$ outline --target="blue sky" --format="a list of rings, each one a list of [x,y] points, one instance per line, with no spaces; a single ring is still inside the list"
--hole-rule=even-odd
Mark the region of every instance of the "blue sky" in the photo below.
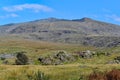
[[[120,0],[0,0],[0,25],[11,23],[16,23],[30,21],[39,19],[52,17],[68,19],[79,19],[85,17],[87,17],[102,21],[108,22],[120,25]]]

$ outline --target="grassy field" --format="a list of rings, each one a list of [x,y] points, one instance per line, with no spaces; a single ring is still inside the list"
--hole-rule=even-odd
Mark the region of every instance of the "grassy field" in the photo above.
[[[61,65],[55,66],[49,65],[49,66],[33,65],[20,66],[10,65],[1,65],[0,68],[0,80],[31,80],[29,79],[28,79],[28,75],[31,76],[33,76],[35,72],[39,71],[37,70],[44,72],[45,74],[46,75],[50,76],[50,80],[79,80],[80,76],[82,75],[87,76],[94,71],[99,71],[103,72],[105,71],[109,71],[114,68],[120,69],[120,65],[115,64],[113,65],[104,65],[100,64],[98,65],[92,64],[94,65],[90,64],[92,65],[88,64],[69,64],[65,65]]]
[[[81,51],[91,50],[92,51],[99,51],[113,53],[109,56],[104,56],[102,55],[98,57],[94,57],[89,59],[84,59],[80,58],[76,61],[67,64],[61,65],[32,65],[34,64],[22,66],[18,65],[5,65],[1,64],[0,67],[0,80],[31,80],[33,79],[29,79],[28,76],[34,76],[34,72],[35,74],[38,70],[39,71],[43,72],[46,75],[50,77],[50,80],[79,80],[80,76],[82,75],[87,76],[94,71],[102,71],[100,72],[108,71],[114,68],[120,69],[120,65],[118,64],[106,64],[106,62],[113,60],[115,57],[120,55],[120,47],[112,48],[97,48],[89,46],[86,47],[81,45],[69,44],[53,43],[49,42],[35,41],[29,40],[11,39],[2,39],[4,38],[0,39],[0,54],[4,54],[2,53],[9,54],[14,54],[17,52],[21,51],[25,51],[27,56],[28,56],[30,60],[35,61],[36,61],[39,56],[44,56],[50,54],[51,54],[55,51],[64,50],[70,53],[74,54],[74,52]],[[8,60],[10,64],[14,64],[15,59],[8,59]]]

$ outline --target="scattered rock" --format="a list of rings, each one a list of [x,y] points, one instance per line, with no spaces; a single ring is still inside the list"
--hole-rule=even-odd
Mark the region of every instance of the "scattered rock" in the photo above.
[[[94,57],[92,56],[96,53],[89,51],[91,50],[87,50],[87,51],[80,52],[76,52],[76,54],[77,54],[82,58],[89,58]]]
[[[120,64],[120,56],[119,56],[115,58],[114,57],[114,62],[118,64]]]
[[[37,59],[44,65],[57,65],[62,64],[66,62],[70,62],[75,60],[74,56],[69,53],[68,53],[65,51],[58,51],[57,53],[50,55],[46,57],[41,57]]]
[[[87,51],[77,52],[75,52],[79,57],[84,58],[86,59],[91,58],[95,56],[97,56],[97,57],[101,55],[107,56],[112,55],[110,53],[106,52],[96,52],[88,50]]]
[[[10,58],[14,58],[16,56],[13,54],[3,53],[5,54],[0,54],[0,58],[2,59],[3,58],[8,58],[6,59]]]
[[[106,63],[108,64],[120,64],[120,56],[116,56],[118,57],[114,58],[115,59]]]

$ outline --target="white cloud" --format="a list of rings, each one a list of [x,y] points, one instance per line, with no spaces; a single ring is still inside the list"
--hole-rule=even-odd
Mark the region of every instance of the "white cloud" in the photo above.
[[[32,10],[35,12],[45,11],[46,12],[52,11],[52,9],[44,5],[36,4],[24,4],[20,5],[17,5],[13,6],[3,7],[4,10],[9,12],[22,11],[27,9]]]
[[[13,13],[9,14],[8,14],[0,16],[0,18],[12,18],[10,17],[14,18],[19,16],[18,15]]]
[[[8,16],[14,17],[18,17],[18,15],[13,13]]]
[[[106,18],[111,19],[115,21],[120,22],[120,16],[118,16],[114,14],[115,15],[106,15]]]

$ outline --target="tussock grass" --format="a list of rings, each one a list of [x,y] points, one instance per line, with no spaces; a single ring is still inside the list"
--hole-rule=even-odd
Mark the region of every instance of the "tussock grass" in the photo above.
[[[25,79],[23,80],[28,80],[27,76],[30,75],[28,76],[33,76],[35,72],[40,71],[44,73],[45,75],[49,75],[50,76],[50,80],[77,80],[81,77],[79,76],[82,75],[87,76],[94,71],[98,71],[96,70],[103,72],[112,70],[114,68],[120,69],[120,65],[116,64],[112,65],[102,65],[104,64],[96,65],[91,65],[93,64],[89,65],[85,64],[86,65],[80,64],[68,64],[64,65],[60,65],[56,66],[48,65],[50,66],[33,65],[20,66],[14,65],[0,65],[0,76],[3,76],[1,77],[0,78],[0,80],[9,80],[10,78],[14,80],[15,79],[21,80]],[[85,67],[82,67],[83,66]]]
[[[68,64],[60,65],[51,65],[47,66],[37,65],[27,65],[23,66],[15,65],[0,65],[0,80],[29,80],[28,77],[29,76],[34,76],[35,73],[39,71],[43,72],[44,74],[49,76],[50,78],[50,80],[79,80],[79,79],[81,75],[86,76],[87,76],[94,71],[101,71],[101,72],[113,70],[111,69],[115,68],[120,69],[120,65],[118,64],[106,64],[106,62],[107,62],[114,59],[115,57],[120,55],[120,48],[118,47],[119,48],[103,49],[99,49],[94,47],[88,46],[87,47],[85,46],[72,44],[68,44],[54,43],[38,41],[14,39],[10,39],[6,40],[0,39],[0,54],[6,53],[8,54],[15,53],[20,51],[24,51],[27,53],[25,53],[29,58],[31,60],[36,61],[39,56],[43,56],[54,53],[56,51],[60,50],[64,50],[66,51],[74,54],[74,52],[81,51],[89,50],[96,51],[106,51],[114,54],[110,55],[111,56],[104,56],[102,55],[98,57],[94,57],[90,59],[83,59],[81,58],[74,62]],[[12,64],[13,64],[15,59],[6,59]]]

